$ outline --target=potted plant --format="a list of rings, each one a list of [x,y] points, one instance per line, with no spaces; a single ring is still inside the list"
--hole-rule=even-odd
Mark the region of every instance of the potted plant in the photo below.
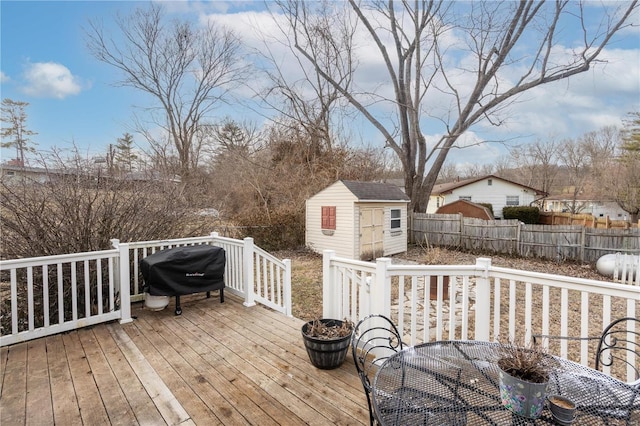
[[[344,361],[349,348],[352,333],[354,327],[352,321],[331,319],[313,319],[302,326],[302,334],[306,350],[309,356],[311,363],[316,367],[322,369],[333,369],[339,367]]]
[[[536,345],[520,345],[513,342],[501,344],[501,352],[497,363],[500,370],[499,375],[499,387],[502,404],[511,411],[524,417],[531,418],[539,417],[544,407],[547,394],[547,386],[551,372],[556,364],[555,360],[541,347]]]

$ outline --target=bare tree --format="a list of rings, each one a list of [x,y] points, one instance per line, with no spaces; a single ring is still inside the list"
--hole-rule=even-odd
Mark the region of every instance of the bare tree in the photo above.
[[[562,165],[566,170],[567,184],[564,189],[568,192],[570,198],[566,205],[570,213],[576,214],[581,212],[586,206],[585,200],[581,198],[591,175],[591,159],[585,145],[581,139],[567,139],[562,142],[558,153]]]
[[[626,120],[622,135],[620,146],[620,154],[614,163],[614,172],[610,172],[607,176],[611,180],[610,193],[614,196],[617,203],[623,210],[629,213],[631,222],[637,222],[640,216],[640,112],[630,113],[630,118]]]
[[[350,87],[334,77],[323,60],[328,54],[319,55],[312,47],[319,46],[332,50],[331,57],[339,56],[349,33],[336,35],[332,33],[307,31],[314,25],[308,4],[290,0],[281,9],[288,19],[296,50],[313,65],[318,73],[344,96],[380,133],[402,162],[406,189],[415,211],[424,211],[432,188],[450,150],[470,127],[482,121],[498,126],[504,122],[504,115],[517,96],[538,86],[565,79],[589,70],[616,33],[627,25],[626,21],[638,6],[635,0],[610,12],[609,5],[603,5],[601,25],[595,27],[586,24],[582,2],[560,0],[550,4],[534,0],[515,2],[479,2],[457,3],[440,1],[364,2],[349,0],[350,8],[371,39],[367,54],[374,48],[383,62],[386,75],[385,82],[392,85],[392,95],[386,96],[380,86],[373,88],[355,85],[353,79]],[[577,25],[581,30],[582,45],[574,47],[571,52],[558,52],[556,48],[560,32],[569,24]],[[442,136],[434,145],[428,146],[422,131],[423,119],[428,116],[441,124]],[[353,73],[357,65],[355,59],[348,68]],[[313,40],[318,37],[326,37],[326,41],[319,43]]]
[[[308,135],[310,144],[320,144],[331,150],[340,127],[333,110],[342,108],[344,100],[340,92],[303,58],[296,55],[296,48],[289,37],[290,29],[282,25],[275,15],[274,20],[278,25],[279,37],[263,38],[262,49],[259,55],[265,59],[262,70],[267,76],[269,83],[259,94],[266,104],[277,111],[280,118],[275,118],[281,126],[291,123],[302,127]],[[307,13],[308,25],[301,29],[306,35],[305,39],[309,43],[304,47],[311,51],[324,70],[345,89],[349,90],[353,76],[351,68],[354,61],[352,51],[352,41],[355,30],[350,24],[347,16],[339,14],[331,2],[327,0],[312,2],[313,13],[308,13],[306,6],[299,2],[275,2],[288,14]],[[282,63],[281,55],[273,52],[283,49],[291,54],[285,57],[298,60],[294,72],[290,63]],[[340,42],[340,45],[327,46],[326,43]]]
[[[221,103],[227,100],[230,90],[245,79],[246,69],[241,58],[241,41],[232,31],[209,22],[203,28],[197,28],[188,21],[165,23],[162,7],[154,2],[146,9],[137,9],[131,16],[115,18],[120,33],[112,39],[96,21],[90,21],[86,34],[90,51],[97,59],[118,69],[124,75],[119,85],[132,87],[148,94],[157,101],[158,116],[152,119],[165,130],[176,149],[183,179],[187,179],[193,163],[194,136],[202,119]]]
[[[522,184],[539,189],[547,193],[551,193],[555,183],[559,170],[558,164],[559,160],[559,144],[555,139],[551,138],[545,141],[539,140],[523,146],[514,147],[510,152],[510,156],[519,173],[513,178]]]
[[[21,167],[25,165],[25,152],[36,152],[28,137],[37,134],[26,127],[27,114],[24,109],[29,105],[27,102],[17,101],[8,98],[2,99],[1,116],[1,121],[9,126],[2,126],[1,134],[3,141],[0,145],[4,148],[16,147],[16,158],[20,163]]]

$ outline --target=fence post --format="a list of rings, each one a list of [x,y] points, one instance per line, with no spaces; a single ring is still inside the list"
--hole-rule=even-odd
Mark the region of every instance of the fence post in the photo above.
[[[579,256],[581,261],[579,262],[584,263],[585,259],[586,241],[586,226],[584,226],[581,231],[580,252]]]
[[[292,317],[291,287],[291,259],[284,259],[283,262],[285,267],[284,274],[284,286],[283,293],[284,301],[285,315]]]
[[[254,285],[254,240],[250,237],[244,238],[243,261],[243,283],[245,298],[244,306],[250,307],[255,306]]]
[[[335,256],[336,254],[334,250],[323,250],[323,270],[322,274],[323,278],[323,318],[340,318],[340,315],[337,296],[340,292],[336,280],[337,276],[333,272],[331,265],[331,261]]]
[[[390,318],[391,314],[391,292],[390,279],[387,278],[387,272],[388,268],[391,264],[391,258],[378,258],[376,261],[376,275],[370,290],[370,312],[364,314],[375,313],[381,313]]]
[[[490,335],[491,319],[490,314],[491,296],[491,285],[489,275],[489,269],[491,266],[491,258],[476,258],[476,268],[479,274],[476,281],[475,334],[474,339],[481,341],[489,341]],[[494,313],[498,319],[501,313]]]
[[[119,240],[112,240],[112,244],[117,244],[117,249],[119,250],[119,278],[120,310],[121,314],[120,323],[123,324],[132,322],[131,314],[130,287],[129,246],[129,243],[119,243]],[[113,241],[118,241],[117,243]]]

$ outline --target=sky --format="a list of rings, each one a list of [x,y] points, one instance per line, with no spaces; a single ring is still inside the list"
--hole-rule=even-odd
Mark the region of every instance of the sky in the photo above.
[[[109,28],[116,14],[129,14],[136,7],[144,7],[147,3],[124,1],[2,1],[0,5],[0,98],[27,102],[27,127],[38,134],[31,137],[40,151],[76,146],[89,157],[99,157],[126,132],[133,133],[132,120],[135,105],[145,105],[149,99],[134,89],[114,85],[122,76],[116,70],[94,58],[86,48],[85,31],[91,18],[101,20]],[[640,25],[625,31],[601,55],[608,62],[570,80],[539,88],[525,95],[511,108],[509,125],[498,129],[489,129],[479,126],[466,134],[469,141],[495,138],[512,140],[517,144],[544,138],[573,138],[608,125],[620,125],[627,112],[640,110]],[[263,3],[248,1],[222,2],[164,1],[169,15],[201,22],[209,18],[238,30],[248,44],[259,47],[250,28],[271,28]],[[453,158],[462,163],[490,163],[505,151],[502,145],[483,144],[455,152]],[[260,114],[232,105],[216,110],[214,119],[228,116],[238,120],[251,119],[262,125],[266,119]],[[382,146],[382,140],[376,132],[364,126],[358,139],[375,146]],[[15,150],[1,149],[1,161],[15,157]],[[426,126],[427,140],[436,140],[439,134]],[[363,57],[362,64],[374,67],[380,64],[366,62],[371,58]],[[134,135],[135,142],[143,148],[144,142],[140,136]],[[637,13],[633,19],[637,25],[640,21]],[[353,126],[363,124],[356,119]]]

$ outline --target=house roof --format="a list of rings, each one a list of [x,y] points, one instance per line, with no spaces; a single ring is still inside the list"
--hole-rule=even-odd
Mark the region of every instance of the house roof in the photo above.
[[[340,180],[347,188],[352,193],[360,200],[376,200],[399,201],[410,201],[410,198],[396,185],[388,183],[367,182],[343,180]]]
[[[538,195],[548,195],[543,191],[539,190],[513,181],[499,177],[495,175],[484,175],[486,176],[477,177],[468,179],[445,183],[434,185],[432,190],[431,195],[442,195],[451,193],[454,190],[468,185],[476,182],[491,178],[492,179],[496,179],[516,185],[529,190],[534,191]]]
[[[465,217],[477,218],[487,220],[493,220],[494,218],[488,208],[482,205],[465,200],[457,200],[439,207],[435,213],[438,214],[452,214],[461,213]]]

